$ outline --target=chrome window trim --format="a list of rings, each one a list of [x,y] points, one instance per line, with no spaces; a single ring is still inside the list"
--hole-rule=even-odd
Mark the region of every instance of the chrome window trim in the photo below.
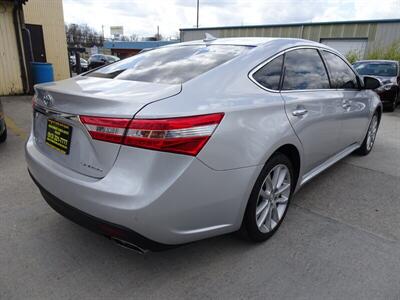
[[[333,88],[321,89],[315,89],[293,90],[275,90],[266,88],[255,80],[253,76],[257,71],[276,58],[288,52],[300,49],[314,49],[318,51],[326,51],[331,53],[337,56],[345,62],[352,70],[356,77],[358,77],[356,73],[350,65],[336,52],[326,48],[317,46],[297,46],[288,48],[268,58],[252,69],[250,71],[248,74],[248,78],[255,84],[262,89],[272,93],[282,93],[303,92],[326,91],[356,91],[360,89],[337,89]],[[329,79],[329,71],[326,65],[325,68]],[[320,58],[325,65],[325,61],[321,54]]]
[[[255,73],[267,64],[273,60],[281,55],[282,55],[287,52],[287,49],[283,51],[278,53],[273,56],[262,62],[254,68],[248,73],[248,78],[254,83],[261,88],[269,92],[275,93],[279,93],[280,91],[281,90],[277,90],[269,89],[260,84],[257,80],[255,80],[253,76],[254,74]]]

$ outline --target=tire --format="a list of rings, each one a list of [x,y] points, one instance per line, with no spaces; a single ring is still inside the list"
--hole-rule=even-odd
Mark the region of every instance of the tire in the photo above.
[[[0,143],[2,143],[6,141],[7,137],[7,128],[5,127],[3,132],[0,136]]]
[[[361,146],[354,152],[359,155],[364,156],[368,155],[371,151],[373,147],[376,137],[377,132],[379,127],[379,117],[377,112],[375,112],[371,120],[369,125],[368,130]],[[375,131],[371,136],[371,131],[373,126],[375,126],[373,122],[376,122],[376,127]],[[372,137],[372,141],[370,140]]]
[[[264,241],[271,237],[277,230],[281,224],[287,212],[289,205],[295,186],[295,180],[293,166],[289,158],[285,155],[280,153],[275,153],[268,161],[263,168],[252,190],[246,209],[242,225],[242,230],[251,241],[258,242]],[[284,191],[280,193],[276,193],[276,187]],[[271,188],[275,181],[275,191]],[[261,222],[264,217],[265,222]],[[261,209],[265,206],[264,210]],[[280,178],[276,181],[274,180]]]
[[[395,99],[392,104],[389,104],[391,105],[387,107],[387,111],[390,112],[394,112],[396,108],[397,104]]]
[[[394,112],[397,106],[399,98],[399,92],[397,92],[397,94],[390,106],[388,106],[387,111],[390,112]]]

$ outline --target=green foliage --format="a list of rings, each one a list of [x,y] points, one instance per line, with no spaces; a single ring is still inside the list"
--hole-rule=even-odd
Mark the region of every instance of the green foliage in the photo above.
[[[352,64],[359,60],[360,60],[360,56],[358,52],[353,50],[351,51],[349,51],[346,55],[346,59]]]

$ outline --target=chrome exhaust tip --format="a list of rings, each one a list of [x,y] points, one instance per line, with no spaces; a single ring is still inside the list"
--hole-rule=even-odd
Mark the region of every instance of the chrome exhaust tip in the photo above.
[[[142,255],[148,252],[148,250],[146,249],[144,249],[136,245],[126,241],[120,239],[115,237],[111,237],[111,241],[112,240],[118,245],[122,247],[127,249],[132,250]]]

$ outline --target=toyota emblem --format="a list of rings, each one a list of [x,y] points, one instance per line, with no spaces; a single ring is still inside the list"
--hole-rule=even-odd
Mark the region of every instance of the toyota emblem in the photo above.
[[[43,98],[43,102],[45,106],[49,107],[53,105],[54,105],[54,98],[49,94],[45,95]]]

